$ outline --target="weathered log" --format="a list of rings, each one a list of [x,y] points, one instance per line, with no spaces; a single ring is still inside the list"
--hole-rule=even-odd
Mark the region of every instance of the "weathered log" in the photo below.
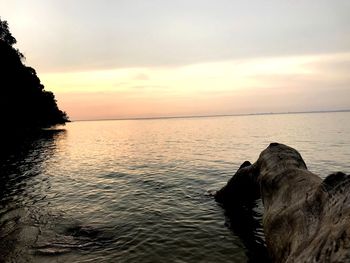
[[[222,204],[225,208],[229,209],[230,208],[235,209],[242,205],[246,205],[249,206],[255,200],[260,197],[260,188],[257,182],[257,177],[256,170],[249,161],[245,161],[240,167],[235,174],[222,189],[216,192],[215,197],[216,201]]]
[[[299,153],[294,149],[283,144],[271,143],[260,155],[257,161],[253,164],[245,162],[225,187],[218,191],[215,197],[226,209],[231,209],[235,206],[245,204],[260,195],[264,206],[263,220],[262,221],[267,248],[272,262],[350,262],[350,176],[340,172],[330,175],[323,180],[318,176],[307,170],[306,164]],[[250,193],[254,195],[247,197]]]

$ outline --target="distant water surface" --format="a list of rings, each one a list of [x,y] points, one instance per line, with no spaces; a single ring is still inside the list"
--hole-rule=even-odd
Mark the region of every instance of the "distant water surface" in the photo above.
[[[243,262],[256,260],[249,250],[249,244],[243,240],[239,228],[230,227],[222,208],[215,203],[210,193],[221,188],[244,160],[255,161],[262,150],[275,141],[287,144],[297,149],[302,155],[310,170],[324,177],[335,171],[350,172],[350,112],[337,113],[269,115],[147,120],[74,122],[66,125],[62,130],[46,131],[0,158],[0,262]]]

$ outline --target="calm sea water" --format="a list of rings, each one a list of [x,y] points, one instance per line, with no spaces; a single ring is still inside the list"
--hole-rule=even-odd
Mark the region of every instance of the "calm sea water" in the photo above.
[[[271,142],[275,141],[287,144],[300,151],[310,170],[323,177],[335,171],[350,172],[350,113],[324,113],[320,114],[302,114],[170,119],[147,120],[71,122],[60,130],[48,131],[13,150],[0,159],[1,174],[0,179],[0,262],[239,262],[254,261],[254,255],[249,250],[249,242],[245,241],[239,224],[231,227],[221,207],[216,204],[210,193],[221,188],[234,173],[241,163],[246,160],[255,161],[262,150]]]

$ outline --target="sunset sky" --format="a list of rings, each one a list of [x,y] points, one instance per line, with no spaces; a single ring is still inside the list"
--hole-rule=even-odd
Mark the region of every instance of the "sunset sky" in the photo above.
[[[18,41],[17,47],[26,57],[26,64],[36,69],[39,76],[46,89],[54,92],[60,107],[68,113],[72,120],[89,119],[225,114],[350,109],[350,0],[265,1],[203,0],[119,0],[115,1],[107,0],[0,0],[0,15],[2,20],[7,20],[11,31]]]

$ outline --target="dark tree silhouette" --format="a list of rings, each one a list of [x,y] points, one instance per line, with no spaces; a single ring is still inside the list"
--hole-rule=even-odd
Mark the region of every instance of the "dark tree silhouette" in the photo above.
[[[10,32],[7,21],[2,21],[0,17],[0,119],[3,129],[7,129],[11,130],[20,128],[27,129],[48,127],[59,124],[63,124],[69,121],[67,114],[58,108],[53,92],[45,91],[34,69],[23,64],[24,56],[19,50],[12,46],[17,42]]]
[[[0,39],[2,40],[9,45],[13,45],[16,44],[17,41],[16,40],[12,35],[9,30],[7,21],[1,21],[1,17],[0,19],[0,30],[1,28],[0,35]]]

